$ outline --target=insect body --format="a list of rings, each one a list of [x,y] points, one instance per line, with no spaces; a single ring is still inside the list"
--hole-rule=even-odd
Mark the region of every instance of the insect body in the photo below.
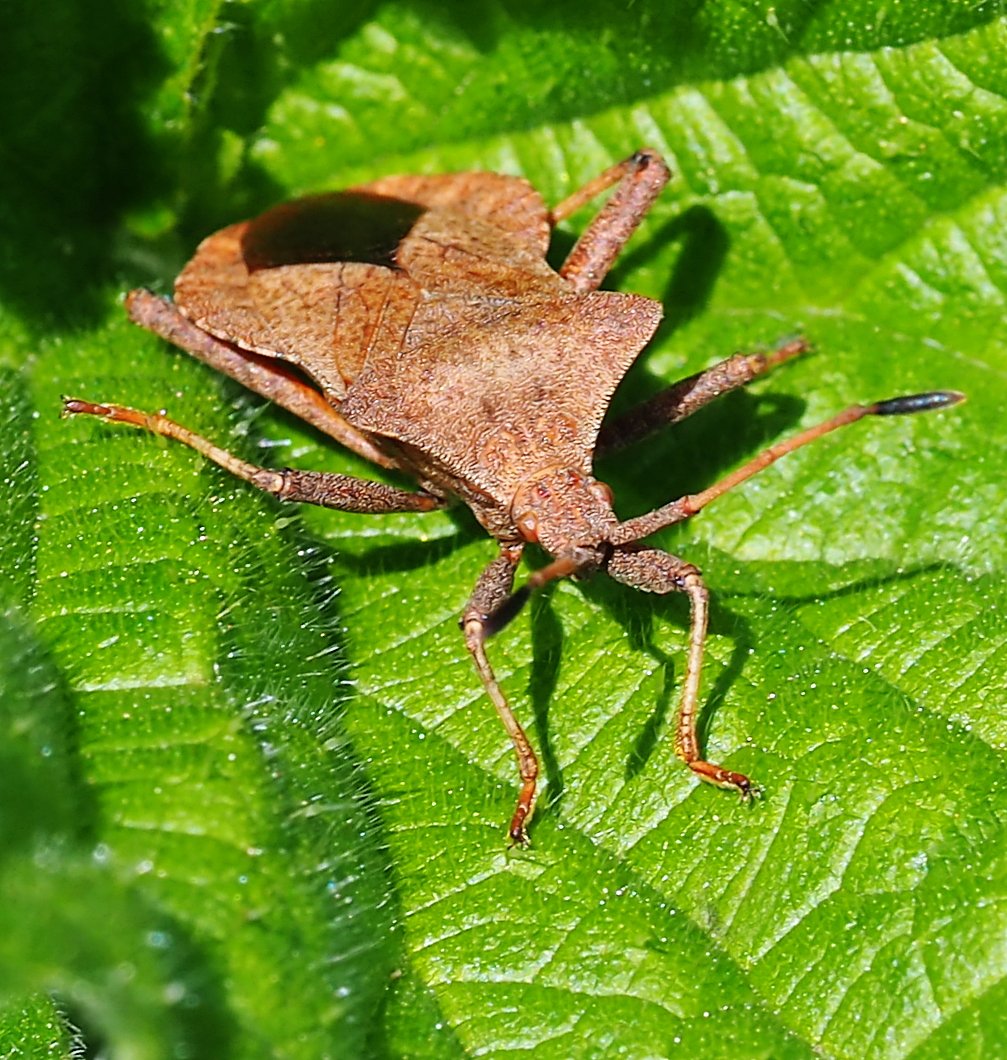
[[[249,464],[163,416],[70,398],[64,410],[128,422],[184,442],[232,472],[283,499],[366,513],[431,510],[460,499],[499,543],[499,552],[480,577],[461,618],[465,643],[516,750],[522,787],[508,833],[514,843],[526,843],[539,772],[536,756],[494,675],[485,651],[486,640],[515,615],[531,591],[557,578],[602,572],[646,592],[687,594],[691,608],[690,642],[675,734],[675,751],[700,778],[750,797],[754,789],[748,777],[703,759],[696,730],[708,594],[695,566],[641,542],[653,532],[685,519],[786,453],[836,428],[868,416],[915,412],[955,404],[963,395],[940,391],[852,408],[767,450],[719,483],[634,519],[619,521],[608,488],[591,474],[594,458],[677,420],[808,348],[798,340],[767,354],[739,355],[677,384],[602,430],[602,420],[618,382],[657,328],[663,307],[647,297],[597,290],[617,255],[669,178],[667,167],[657,153],[643,149],[604,173],[550,211],[527,181],[489,173],[391,177],[341,193],[299,199],[206,238],[176,281],[174,303],[140,289],[126,300],[132,319],[297,415],[371,461],[415,477],[418,493],[332,473],[268,469]],[[614,190],[557,273],[544,260],[554,225],[611,186]],[[554,558],[514,591],[516,570],[527,542],[538,542]]]

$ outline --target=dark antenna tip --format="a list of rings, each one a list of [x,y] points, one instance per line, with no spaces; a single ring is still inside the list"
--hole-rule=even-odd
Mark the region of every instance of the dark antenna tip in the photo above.
[[[882,416],[920,413],[952,406],[966,400],[966,395],[958,391],[950,390],[946,391],[936,391],[893,398],[875,403],[869,409],[869,414]]]

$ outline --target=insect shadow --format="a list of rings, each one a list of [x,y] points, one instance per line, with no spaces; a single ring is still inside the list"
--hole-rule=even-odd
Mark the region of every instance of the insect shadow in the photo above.
[[[565,787],[561,767],[551,739],[550,712],[558,680],[566,639],[563,626],[550,602],[555,586],[532,600],[530,619],[532,656],[527,692],[539,737],[539,744],[543,768],[548,781],[548,800],[545,811],[555,813],[562,799]]]
[[[647,443],[647,453],[656,452],[660,464],[677,470],[658,486],[661,495],[648,497],[655,503],[714,481],[725,469],[782,434],[802,417],[806,403],[798,398],[736,391],[677,426],[674,431]],[[679,683],[679,653],[662,650],[654,633],[654,618],[660,613],[673,615],[675,624],[687,630],[689,622],[688,601],[675,597],[643,597],[601,576],[583,584],[585,596],[601,605],[620,625],[635,651],[650,657],[663,669],[663,683],[653,710],[634,742],[626,762],[625,779],[630,780],[642,771],[664,738],[671,701]],[[533,597],[528,618],[532,651],[526,691],[539,738],[543,769],[548,781],[548,805],[542,808],[551,815],[559,811],[565,788],[562,769],[551,738],[550,716],[567,637],[552,602],[555,586],[548,586]],[[437,538],[377,544],[361,552],[339,551],[337,564],[360,578],[377,571],[412,571],[447,558],[453,552],[485,537],[468,509],[458,505],[444,513],[455,525],[455,532]],[[710,632],[733,639],[731,661],[718,671],[700,714],[699,730],[704,741],[717,709],[741,673],[754,641],[748,621],[716,599],[711,601]],[[617,492],[654,494],[654,468],[616,456],[605,476]],[[707,453],[707,463],[698,471],[673,458],[676,451]],[[546,562],[546,555],[530,549],[531,568]],[[724,423],[734,426],[731,432],[725,431]]]
[[[655,348],[704,310],[709,302],[730,248],[730,239],[726,228],[711,209],[702,205],[694,205],[667,221],[647,240],[633,249],[617,262],[609,276],[611,285],[620,290],[629,285],[635,270],[644,269],[671,244],[679,243],[681,247],[661,296],[665,312],[650,345]],[[622,379],[609,410],[610,417],[630,409],[667,384],[668,380],[655,378],[647,369],[647,350]],[[669,436],[665,434],[649,441],[652,447]],[[710,355],[723,357],[725,350],[715,350]],[[723,409],[723,397],[714,407]],[[676,434],[682,429],[677,425]]]

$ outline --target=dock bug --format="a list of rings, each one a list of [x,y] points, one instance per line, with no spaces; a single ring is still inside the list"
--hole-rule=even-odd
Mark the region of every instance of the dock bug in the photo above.
[[[370,514],[430,510],[461,500],[500,547],[480,577],[460,619],[467,650],[515,748],[522,786],[508,832],[513,843],[525,844],[539,773],[538,759],[494,675],[485,650],[487,638],[503,628],[533,591],[555,579],[603,572],[646,593],[686,593],[691,614],[688,652],[674,737],[675,752],[700,779],[750,797],[755,789],[747,776],[704,760],[696,733],[709,595],[696,566],[643,542],[656,531],[686,519],[789,452],[863,417],[912,413],[949,406],[963,399],[956,391],[937,391],[853,407],[764,451],[714,485],[626,521],[615,516],[610,488],[592,476],[593,459],[677,421],[807,349],[799,339],[766,354],[738,354],[675,385],[602,428],[613,391],[657,327],[663,306],[646,296],[597,290],[618,254],[670,177],[666,164],[654,150],[640,150],[549,210],[528,181],[487,172],[389,177],[342,192],[301,198],[206,238],[175,282],[174,302],[137,289],[126,298],[130,318],[382,467],[403,471],[418,482],[415,492],[339,474],[266,468],[249,464],[167,418],[112,404],[66,399],[65,411],[129,423],[186,443],[227,470],[281,499]],[[553,227],[611,186],[615,188],[556,272],[544,260]],[[515,572],[528,542],[536,542],[553,558],[514,590]]]

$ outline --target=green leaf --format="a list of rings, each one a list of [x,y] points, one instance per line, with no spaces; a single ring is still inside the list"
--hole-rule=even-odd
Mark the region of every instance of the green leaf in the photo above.
[[[36,1057],[73,1055],[71,1051],[75,1047],[74,1035],[66,1025],[55,1003],[50,998],[36,994],[20,1004],[11,1006],[0,1014],[0,1055],[7,1057],[25,1056]]]
[[[121,1056],[378,1057],[550,1056],[987,1057],[1007,1051],[1005,606],[1007,331],[1007,20],[994,2],[575,3],[191,3],[109,11],[101,20],[22,4],[12,13],[0,184],[0,456],[9,499],[0,526],[0,758],[0,1055],[69,1051],[77,1039]],[[530,850],[508,850],[503,833],[517,792],[513,754],[466,656],[455,619],[493,548],[465,512],[369,518],[278,506],[179,446],[110,424],[58,418],[60,393],[161,409],[251,461],[382,476],[124,320],[119,294],[144,282],[163,290],[202,235],[290,195],[401,172],[486,168],[527,175],[553,203],[643,143],[665,154],[674,176],[607,282],[663,300],[666,322],[617,395],[619,409],[730,353],[806,333],[818,351],[599,467],[626,517],[712,483],[765,447],[849,404],[942,387],[965,390],[969,403],[936,415],[861,422],[777,463],[660,541],[703,569],[714,599],[704,681],[704,735],[711,757],[756,777],[766,796],[752,808],[697,782],[674,758],[670,736],[688,636],[686,602],[636,594],[605,579],[555,586],[490,644],[490,658],[543,760],[545,779]],[[557,263],[595,206],[560,226]]]

